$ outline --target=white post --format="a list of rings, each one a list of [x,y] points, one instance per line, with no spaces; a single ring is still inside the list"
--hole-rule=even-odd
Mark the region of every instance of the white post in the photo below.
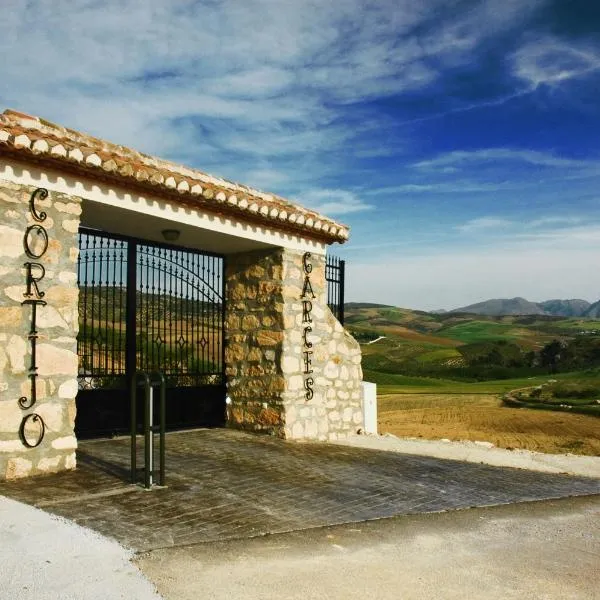
[[[364,432],[367,434],[372,434],[377,435],[378,430],[377,423],[377,387],[375,383],[362,381],[363,391],[363,405],[364,427]]]

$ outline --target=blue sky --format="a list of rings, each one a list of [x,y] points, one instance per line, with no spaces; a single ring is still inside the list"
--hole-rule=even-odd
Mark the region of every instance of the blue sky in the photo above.
[[[348,262],[347,299],[426,309],[451,308],[494,297],[523,296],[531,300],[580,297],[595,302],[600,296],[600,4],[591,0],[380,0],[291,0],[157,1],[4,0],[0,32],[1,71],[0,105],[43,116],[61,124],[297,200],[351,226],[351,242],[331,249]]]

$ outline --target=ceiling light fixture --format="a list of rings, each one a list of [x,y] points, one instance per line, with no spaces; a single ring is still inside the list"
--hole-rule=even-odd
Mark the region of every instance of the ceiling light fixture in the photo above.
[[[162,235],[165,240],[171,242],[173,242],[178,240],[180,236],[180,231],[175,229],[164,229],[166,230],[162,230]]]

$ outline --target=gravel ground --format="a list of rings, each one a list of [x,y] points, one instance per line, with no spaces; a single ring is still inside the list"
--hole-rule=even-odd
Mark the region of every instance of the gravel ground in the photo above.
[[[548,454],[518,449],[510,450],[499,448],[488,442],[437,440],[429,440],[399,437],[389,434],[383,435],[357,435],[334,443],[343,445],[439,458],[484,464],[502,467],[510,467],[549,473],[566,473],[579,476],[600,478],[600,456],[583,456],[568,454]]]
[[[113,541],[69,521],[16,501],[0,496],[0,600],[161,600],[155,588],[131,563],[132,553]]]

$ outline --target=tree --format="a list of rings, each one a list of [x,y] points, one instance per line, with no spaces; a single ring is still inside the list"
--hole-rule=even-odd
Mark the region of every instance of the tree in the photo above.
[[[555,339],[544,346],[540,352],[540,356],[541,366],[548,367],[551,373],[555,373],[558,369],[558,365],[561,359],[562,353],[565,347],[565,344],[559,340]]]

